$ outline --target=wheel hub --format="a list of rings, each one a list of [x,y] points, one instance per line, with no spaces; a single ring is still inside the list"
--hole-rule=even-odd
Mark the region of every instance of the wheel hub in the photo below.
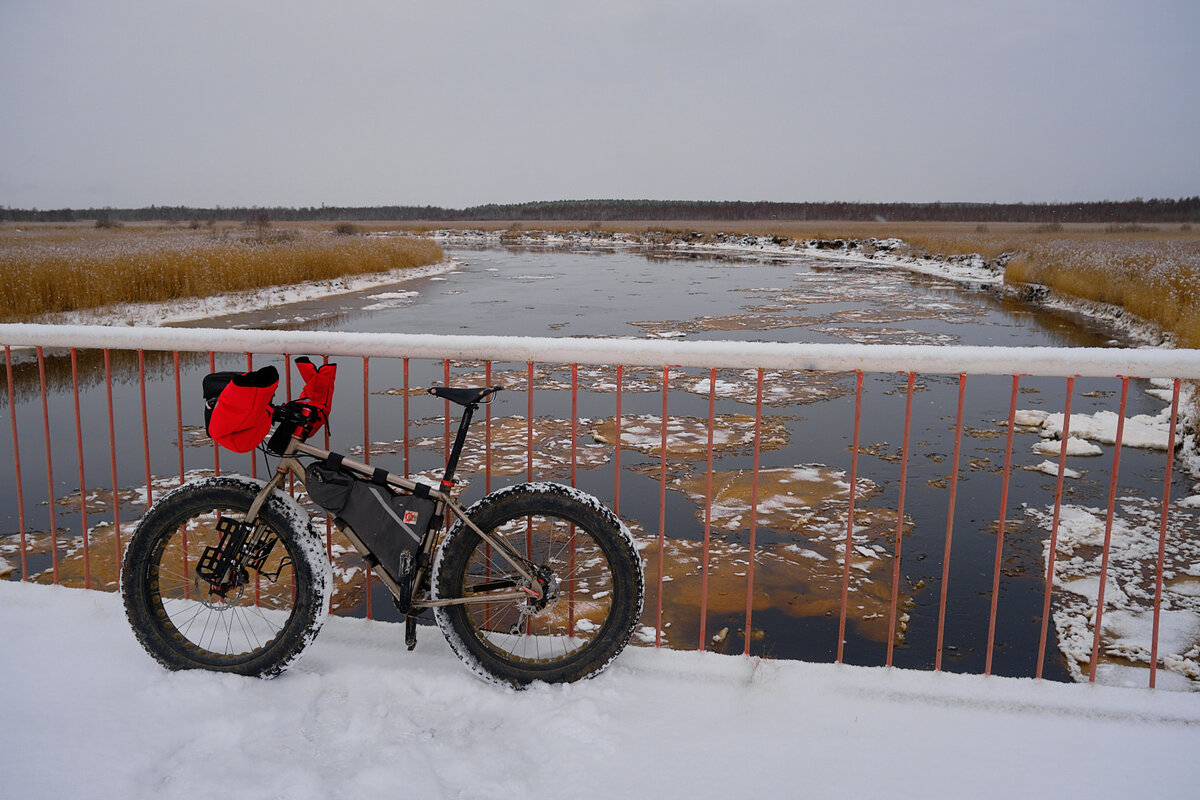
[[[553,570],[546,566],[542,566],[534,570],[541,596],[538,600],[531,598],[528,602],[531,613],[539,613],[555,605],[559,597],[559,581]]]
[[[225,611],[237,605],[244,596],[246,581],[240,580],[229,586],[221,587],[197,577],[194,581],[196,593],[203,605],[210,609],[218,611]]]

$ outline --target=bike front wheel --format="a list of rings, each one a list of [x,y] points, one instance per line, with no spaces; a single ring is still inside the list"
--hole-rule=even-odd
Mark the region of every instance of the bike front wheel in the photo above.
[[[528,583],[498,551],[460,520],[450,529],[435,562],[432,583],[437,600],[467,598],[469,602],[434,607],[436,620],[455,653],[480,676],[495,683],[522,686],[535,681],[568,682],[594,676],[608,665],[628,643],[641,613],[644,591],[643,570],[627,528],[594,497],[557,483],[534,483],[510,487],[485,497],[466,511],[472,522],[531,564],[542,585],[540,598],[488,599],[528,588]]]
[[[239,569],[229,585],[216,587],[197,571],[203,557],[219,545],[224,534],[217,527],[221,520],[243,521],[264,483],[236,476],[222,476],[186,484],[165,495],[140,521],[124,557],[121,585],[127,616],[140,643],[154,658],[169,669],[207,669],[269,678],[285,670],[315,637],[327,615],[333,580],[323,544],[312,528],[307,515],[291,498],[277,490],[267,497],[255,520],[262,527],[261,548],[253,566]]]

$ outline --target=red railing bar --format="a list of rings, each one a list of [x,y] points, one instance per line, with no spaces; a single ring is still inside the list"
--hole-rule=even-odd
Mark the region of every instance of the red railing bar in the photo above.
[[[623,388],[623,365],[616,365],[616,389],[614,439],[614,462],[615,466],[614,473],[613,508],[615,514],[619,516],[620,509],[621,449],[622,400]]]
[[[48,491],[48,506],[49,510],[52,554],[52,578],[55,585],[59,583],[58,576],[57,529],[55,509],[56,502],[55,498],[52,465],[52,456],[44,359],[43,348],[39,345],[36,349],[39,371],[43,415]]]
[[[291,360],[290,354],[284,354],[285,364],[285,396],[288,401],[293,400],[292,393]],[[288,478],[289,494],[294,498],[295,494],[294,485],[294,476],[289,472]]]
[[[72,384],[73,388],[78,467],[79,471],[81,528],[82,532],[84,564],[84,589],[91,589],[90,570],[90,550],[89,533],[87,517],[87,486],[85,476],[81,414],[78,378],[77,348],[70,348],[72,372]]]
[[[364,463],[370,464],[370,446],[371,442],[369,431],[369,356],[363,356],[363,412]],[[372,605],[372,594],[373,572],[369,564],[364,564],[365,590],[365,617],[369,620],[373,618]]]
[[[574,488],[577,484],[577,445],[578,423],[578,365],[572,362],[571,367],[571,439],[570,462],[570,485]],[[576,581],[572,580],[568,600],[568,615],[567,636],[573,635],[575,618],[575,591]],[[568,574],[574,576],[576,568],[576,549],[575,528],[573,524],[570,528],[570,553]]]
[[[325,520],[327,555],[332,563],[332,534],[333,528],[332,517],[326,512]],[[323,433],[324,447],[327,451],[330,446],[329,424],[323,425]],[[329,359],[328,355],[322,355],[322,362],[323,366],[329,364]]]
[[[967,375],[960,372],[955,439],[944,549],[939,608],[937,640],[937,648],[935,656],[935,671],[941,670],[950,563],[954,517],[960,460],[966,380]]]
[[[403,431],[404,441],[403,448],[404,470],[406,476],[410,474],[409,453],[410,426],[409,407],[409,357],[402,358],[403,370]]]
[[[752,632],[752,618],[754,575],[754,562],[756,542],[756,535],[761,436],[763,381],[763,368],[758,368],[757,373],[756,407],[753,458],[752,488],[750,516],[749,550],[748,557],[744,646],[743,655],[749,655]]]
[[[180,460],[180,480],[182,486],[183,480],[182,425],[181,396],[180,391],[178,351],[174,351],[177,412],[177,418],[179,422]],[[181,530],[181,543],[182,547],[181,562],[181,574],[185,575],[189,574],[189,545],[187,528],[185,525]],[[259,596],[259,576],[256,572],[255,582],[256,604],[258,606]],[[190,585],[185,580],[183,588],[186,601],[190,599]],[[114,509],[116,505],[114,488]]]
[[[856,371],[855,407],[851,453],[850,483],[848,512],[839,621],[837,652],[837,663],[843,663],[848,596],[850,552],[852,548],[858,460],[862,397],[863,393],[863,371]]]
[[[444,400],[444,460],[448,461],[451,444],[450,438],[451,434],[449,400]],[[443,361],[443,385],[448,387],[450,384],[450,364],[448,359]]]
[[[671,386],[671,367],[662,367],[662,414],[659,427],[662,438],[659,454],[659,589],[654,594],[659,598],[655,600],[654,617],[654,646],[661,649],[662,643],[662,586],[664,575],[664,550],[666,545],[667,523],[667,394]]]
[[[485,486],[484,491],[485,495],[491,492],[492,475],[491,440],[492,408],[489,402],[485,407],[485,434],[484,438],[485,464]],[[485,364],[485,386],[492,386],[492,362],[488,360]],[[490,565],[490,544],[488,553]],[[406,444],[407,442],[407,431],[406,433]]]
[[[485,485],[484,494],[490,494],[492,474],[491,453],[491,429],[492,413],[491,402],[485,406],[485,434],[484,438],[485,462]],[[485,543],[485,581],[491,580],[492,552],[490,543]],[[485,386],[491,386],[492,363],[489,359],[485,364]],[[485,624],[491,625],[493,617],[492,603],[486,604]],[[407,424],[406,422],[405,439],[407,446]]]
[[[1097,605],[1094,621],[1094,634],[1089,666],[1089,682],[1095,682],[1100,639],[1101,635],[1106,583],[1111,545],[1111,536],[1114,516],[1120,458],[1129,386],[1129,378],[1123,376],[1114,448],[1113,463],[1111,474],[1109,501],[1106,514],[1105,530],[1098,590]]]
[[[22,477],[20,462],[18,432],[15,407],[14,383],[12,367],[10,346],[4,345],[5,355],[8,399],[12,429],[12,436],[19,523],[20,547],[21,581],[29,580],[26,561],[26,550],[27,546]]]
[[[533,404],[534,382],[534,362],[527,362],[527,480],[532,482],[533,478]]]
[[[256,451],[252,449],[249,454],[251,478],[257,478],[257,470]],[[253,355],[247,352],[247,371],[253,371]]]
[[[1019,387],[1019,376],[1015,374],[1012,378],[1012,386],[1007,431],[999,516],[989,619],[988,641],[985,662],[985,675],[990,675],[993,661],[998,604],[999,584],[1006,523],[1006,515],[1010,483],[1013,445],[1015,426],[1015,417]]]
[[[1156,579],[1151,648],[1149,688],[1155,688],[1160,624],[1160,615],[1164,578],[1165,549],[1170,492],[1176,435],[1181,381],[1177,378],[1173,384],[1171,412],[1166,460],[1164,487],[1160,521],[1159,542],[1156,565]]]
[[[527,362],[527,480],[532,482],[533,478],[533,412],[534,376],[534,362]],[[533,522],[531,517],[526,517],[526,558],[532,558],[532,528]],[[527,633],[530,626],[527,625]]]
[[[150,457],[148,420],[146,396],[144,350],[138,349],[139,373],[139,384],[141,408],[141,415],[143,438],[143,450],[146,480],[147,508],[153,503],[152,486],[152,477]]]
[[[364,452],[364,463],[370,464],[370,452],[371,442],[369,430],[369,357],[364,356],[362,359],[363,363],[363,430]]]
[[[570,461],[570,485],[574,488],[577,484],[577,448],[578,426],[578,364],[571,364],[571,438]]]
[[[104,349],[105,378],[110,446],[110,466],[112,486],[112,507],[114,519],[115,547],[116,563],[120,563],[123,552],[121,545],[121,530],[119,512],[120,503],[118,493],[119,487],[118,482],[114,417],[112,390],[112,380],[110,350]]]
[[[1067,377],[1067,393],[1064,409],[1064,419],[1058,469],[1048,557],[1046,567],[1044,597],[1036,672],[1034,677],[1041,678],[1043,673],[1054,572],[1056,557],[1057,537],[1061,511],[1062,492],[1064,483],[1065,467],[1070,428],[1070,413],[1075,377]]]
[[[915,374],[910,371],[907,375],[907,383],[898,506],[893,561],[892,590],[889,617],[889,634],[886,659],[886,666],[892,667],[898,615],[900,569],[904,520],[904,511],[909,461],[909,452],[913,397],[915,386]]]
[[[213,451],[214,474],[219,476],[221,472],[220,467],[220,448],[214,439],[212,443]],[[216,372],[215,357],[215,353],[211,351],[208,352],[209,360],[209,373]]]
[[[707,635],[706,630],[711,531],[712,505],[712,488],[714,445],[716,368],[710,368],[710,383],[706,454],[706,491],[704,531],[699,612],[700,612],[698,649],[705,650],[707,643]]]
[[[259,607],[261,600],[260,575],[256,570],[255,577],[255,605]],[[249,455],[251,470],[251,476],[257,479],[257,469],[256,454],[255,450],[250,450]],[[254,369],[253,364],[253,354],[247,352],[247,371],[251,373]]]
[[[491,494],[492,490],[492,404],[488,403],[484,408],[484,494]],[[484,581],[491,581],[492,575],[492,547],[489,542],[484,548]],[[492,362],[487,360],[484,364],[484,386],[492,386]],[[487,603],[486,625],[491,625],[493,617],[492,603]],[[404,431],[404,443],[408,444],[408,429],[407,422]]]
[[[181,390],[180,361],[178,351],[172,351],[173,359],[175,394],[177,419],[178,461],[180,485],[184,483],[185,470]]]

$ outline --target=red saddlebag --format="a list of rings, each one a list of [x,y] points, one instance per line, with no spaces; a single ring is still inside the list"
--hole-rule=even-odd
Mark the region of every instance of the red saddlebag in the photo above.
[[[269,430],[272,422],[272,409],[270,404],[279,380],[278,370],[273,366],[268,366],[248,373],[220,372],[207,375],[203,381],[206,429],[210,437],[219,444],[235,452],[248,452],[261,442]]]

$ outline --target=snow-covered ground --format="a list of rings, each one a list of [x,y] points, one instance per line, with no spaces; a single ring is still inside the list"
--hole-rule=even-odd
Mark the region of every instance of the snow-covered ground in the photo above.
[[[631,647],[595,681],[514,692],[481,683],[456,661],[436,630],[422,629],[417,651],[404,652],[401,626],[333,617],[298,666],[274,681],[198,672],[165,672],[140,649],[127,626],[118,595],[0,581],[0,624],[7,646],[0,660],[0,786],[9,798],[162,798],[233,795],[253,798],[416,797],[692,798],[697,797],[1067,797],[1193,796],[1200,776],[1200,696],[1017,679],[775,661]]]

